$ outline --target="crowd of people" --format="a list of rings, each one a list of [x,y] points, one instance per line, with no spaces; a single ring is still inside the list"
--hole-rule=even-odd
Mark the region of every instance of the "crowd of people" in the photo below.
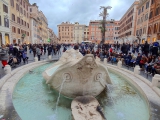
[[[61,46],[62,45],[56,44],[52,45],[48,44],[27,44],[29,45],[25,44],[21,45],[16,44],[12,44],[10,45],[2,45],[0,48],[0,60],[2,64],[2,68],[3,68],[8,64],[13,67],[15,67],[17,65],[21,64],[23,60],[24,65],[26,63],[28,63],[29,58],[27,54],[27,50],[30,54],[33,53],[33,57],[38,57],[38,61],[42,60],[41,59],[41,55],[43,54],[45,55],[47,50],[48,54],[48,56],[51,55],[61,54],[60,50]]]
[[[134,67],[137,65],[139,65],[142,71],[143,69],[145,72],[154,76],[156,74],[160,74],[160,52],[159,43],[157,42],[150,44],[146,43],[148,42],[146,40],[145,44],[125,44],[125,43],[121,45],[119,44],[110,44],[112,45],[106,44],[100,46],[98,46],[96,51],[92,48],[94,48],[93,45],[81,45],[79,46],[81,54],[83,55],[88,54],[92,54],[96,57],[94,58],[99,57],[103,62],[104,58],[107,58],[107,61],[110,62],[115,63],[119,61],[120,60],[122,61],[123,65],[125,65],[129,67]]]
[[[63,49],[62,52],[64,52],[68,49],[70,48],[79,49],[79,50],[84,57],[87,54],[93,54],[95,58],[98,57],[103,61],[106,57],[108,62],[118,62],[120,59],[124,65],[132,67],[135,67],[135,65],[139,65],[141,69],[145,71],[145,72],[153,75],[159,73],[160,65],[159,43],[157,42],[150,44],[146,43],[144,44],[136,44],[138,43],[130,44],[126,43],[120,44],[99,44],[97,45],[92,43],[86,44],[82,43],[82,44],[35,44],[26,44],[20,45],[16,44],[12,45],[2,45],[1,49],[0,50],[0,59],[2,62],[3,68],[8,64],[12,66],[15,64],[19,64],[23,61],[24,65],[27,61],[28,62],[29,57],[28,59],[27,50],[31,54],[32,52],[33,56],[33,57],[37,56],[39,61],[41,60],[41,56],[43,53],[43,55],[47,54],[48,56],[51,55],[53,56],[57,54],[61,55],[61,48]]]

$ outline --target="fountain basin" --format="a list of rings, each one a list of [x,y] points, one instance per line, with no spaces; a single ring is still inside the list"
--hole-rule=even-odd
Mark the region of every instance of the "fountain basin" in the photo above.
[[[107,65],[107,66],[109,69],[110,70],[120,74],[121,76],[125,77],[128,82],[131,81],[134,87],[134,88],[139,89],[138,91],[140,92],[141,98],[143,98],[146,103],[147,107],[146,108],[151,111],[148,113],[149,117],[148,120],[160,119],[159,118],[159,116],[155,114],[159,114],[159,106],[160,108],[159,102],[160,100],[158,94],[153,90],[151,86],[152,86],[150,82],[146,81],[148,80],[138,75],[135,76],[132,72],[129,71],[122,68],[123,69],[117,69],[117,67],[112,65]],[[6,78],[5,82],[1,89],[0,94],[0,115],[3,115],[5,119],[16,120],[22,119],[22,117],[20,119],[19,115],[22,116],[22,115],[18,109],[17,111],[17,107],[13,105],[12,100],[13,89],[17,90],[16,89],[15,87],[18,82],[25,74],[27,72],[35,67],[39,66],[43,64],[46,64],[46,62],[45,62],[41,64],[37,63],[35,63],[31,65],[30,64],[25,66],[25,69],[22,67],[13,74],[11,76],[13,77],[10,77]],[[65,97],[61,96],[62,99],[60,103],[61,106],[62,104],[61,103],[65,102],[67,104],[71,103],[71,100],[67,99],[64,100],[63,98]],[[53,118],[54,116],[53,117],[54,110],[51,110],[50,116],[48,116],[47,115],[46,120],[49,120],[49,118]],[[110,114],[109,115],[113,113],[109,113],[115,110],[110,105],[104,108],[106,109],[111,107],[110,111],[106,113]],[[24,106],[26,104],[28,104],[26,102],[22,101],[21,106],[20,106],[19,104],[19,109],[22,107],[25,111]],[[120,112],[117,112],[116,116],[122,117],[125,115],[124,114]],[[68,112],[66,113],[71,115],[67,109],[66,108],[62,109],[62,107],[60,106],[59,108],[60,112],[61,110],[67,110]],[[32,95],[34,96],[38,93],[41,94],[40,91],[33,94]],[[41,79],[38,79],[39,82],[42,83],[42,81],[39,81],[43,78],[40,75]],[[52,98],[50,97],[57,94],[55,93],[54,93],[48,98]],[[106,102],[105,98],[104,101],[99,103],[101,104]],[[34,115],[32,109],[31,111],[31,115]],[[126,104],[127,100],[122,104],[122,107],[125,103]],[[20,95],[23,95],[24,94],[19,91],[17,92],[22,94]],[[32,96],[31,96],[29,100],[33,99],[32,98]],[[113,77],[111,77],[111,79],[116,79]],[[38,88],[36,87],[31,87],[36,89]],[[35,96],[35,100],[34,98],[35,102],[37,100]],[[39,98],[44,98],[44,96],[43,96]],[[134,98],[132,98],[128,101],[130,101]],[[42,105],[38,105],[36,106],[40,106]],[[35,110],[33,106],[34,112]],[[117,119],[113,119],[111,120],[115,120]],[[130,108],[131,109],[130,107],[128,110],[128,112]],[[32,75],[31,78],[33,78]],[[119,78],[118,75],[117,78]],[[29,81],[31,81],[30,78]],[[116,89],[115,93],[117,91]],[[67,106],[70,107],[70,105]],[[38,74],[36,75],[39,76]],[[134,99],[133,102],[135,101]],[[19,103],[21,102],[16,102]],[[51,105],[47,106],[48,107]],[[22,70],[23,68],[23,72]],[[20,74],[21,72],[21,76]],[[17,113],[18,111],[18,115]]]

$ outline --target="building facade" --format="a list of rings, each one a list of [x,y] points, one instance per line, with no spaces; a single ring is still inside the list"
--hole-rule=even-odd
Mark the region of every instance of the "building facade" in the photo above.
[[[150,7],[150,14],[149,18],[148,31],[148,41],[151,43],[155,42],[159,40],[160,40],[160,0],[151,0],[150,3],[151,4]]]
[[[73,39],[74,38],[73,35],[74,24],[73,24],[69,22],[62,22],[61,24],[57,26],[58,28],[58,39],[59,39],[58,43],[73,43],[74,42]]]
[[[40,30],[41,31],[39,31],[42,38],[42,43],[47,43],[48,39],[48,34],[47,33],[48,27],[48,23],[47,19],[41,10],[40,12],[39,10],[39,16],[40,20],[38,28],[39,26]]]
[[[119,30],[119,37],[118,37],[120,42],[123,43],[125,42],[132,43],[137,39],[135,35],[136,31],[136,27],[137,13],[137,8],[139,4],[139,1],[135,1],[123,16],[120,20],[119,23],[119,27],[120,25]]]
[[[136,34],[137,40],[134,42],[141,43],[139,44],[143,43],[148,40],[149,44],[150,42],[150,40],[146,38],[148,38],[148,26],[149,22],[150,6],[150,0],[140,0],[139,4],[137,8],[137,20],[136,25],[137,23],[136,28]]]
[[[117,43],[118,42],[118,38],[119,34],[118,36],[119,30],[119,21],[114,21],[114,36],[113,34],[114,38],[114,43]]]
[[[3,44],[9,44],[10,42],[10,35],[11,37],[10,30],[10,20],[9,22],[10,16],[10,5],[9,0],[1,0],[0,3],[0,46]]]
[[[36,4],[32,4],[34,5],[29,6],[30,21],[31,29],[31,42],[32,44],[39,43],[41,42],[39,41],[43,39],[41,38],[40,37],[40,33],[38,32],[39,28],[38,29],[40,19],[39,18],[38,14],[39,10],[38,12],[38,6]]]
[[[48,23],[47,19],[43,13],[42,11],[39,11],[38,7],[35,2],[34,4],[29,6],[30,19],[31,29],[31,43],[47,43],[48,41],[48,32],[47,34],[48,28]]]
[[[95,43],[100,43],[102,39],[102,35],[100,27],[102,26],[101,22],[100,20],[96,20],[94,21],[90,21],[89,26],[89,40]],[[105,43],[114,43],[114,34],[115,30],[114,27],[115,25],[113,21],[112,20],[110,21],[106,21],[106,26],[105,39]]]
[[[56,35],[53,31],[52,29],[48,28],[48,34],[49,38],[47,39],[50,41],[47,41],[51,44],[54,44],[58,42],[57,40],[58,40]]]
[[[90,27],[86,26],[84,28],[84,41],[88,41],[89,39],[89,28]]]
[[[11,30],[11,41],[9,42],[14,43],[19,43],[17,44],[26,43],[30,43],[31,38],[30,35],[30,20],[28,6],[30,6],[29,0],[10,0],[10,16],[11,20],[10,18],[11,28],[10,26]]]
[[[74,35],[73,42],[74,43],[82,43],[80,42],[84,41],[85,37],[84,36],[85,25],[81,25],[77,22],[75,22],[73,30]]]

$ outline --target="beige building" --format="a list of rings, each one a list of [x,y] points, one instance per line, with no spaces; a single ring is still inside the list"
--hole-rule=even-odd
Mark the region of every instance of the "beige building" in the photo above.
[[[84,41],[88,41],[89,39],[89,27],[87,26],[85,26],[84,31]]]
[[[84,34],[85,26],[87,25],[81,25],[77,22],[75,22],[73,30],[74,35],[73,42],[74,43],[80,43],[85,40]]]
[[[48,23],[47,19],[43,13],[43,12],[38,10],[38,7],[35,2],[33,5],[29,6],[30,19],[31,29],[31,43],[47,43],[48,41],[48,32],[47,34],[48,28]]]
[[[10,4],[9,6],[10,3],[9,2],[11,1],[7,0],[1,0],[0,3],[0,46],[3,44],[9,44],[10,42],[10,20],[9,22],[10,16]]]
[[[146,42],[148,35],[148,25],[149,21],[150,7],[150,2],[151,4],[150,0],[140,0],[139,4],[137,8],[137,20],[136,25],[137,23],[136,28],[136,34],[137,38],[136,42],[140,43],[144,43],[145,40]],[[148,42],[150,42],[149,40]]]
[[[48,39],[48,32],[47,34],[48,27],[48,23],[47,19],[41,10],[40,12],[39,10],[39,16],[40,20],[39,25],[40,30],[40,34],[42,38],[42,43],[47,43]]]
[[[58,39],[59,39],[58,43],[73,43],[74,42],[73,39],[74,38],[73,35],[74,24],[67,22],[62,22],[61,24],[57,26],[58,28]]]
[[[123,16],[120,20],[119,23],[119,27],[120,25],[119,30],[119,38],[118,36],[119,40],[117,40],[121,43],[125,42],[132,43],[137,39],[135,33],[136,33],[136,29],[137,13],[137,8],[139,4],[139,1],[135,1]]]
[[[31,39],[30,34],[30,20],[28,6],[30,6],[29,0],[10,0],[10,16],[11,20],[10,18],[11,28],[10,26],[11,30],[11,43],[30,43]]]

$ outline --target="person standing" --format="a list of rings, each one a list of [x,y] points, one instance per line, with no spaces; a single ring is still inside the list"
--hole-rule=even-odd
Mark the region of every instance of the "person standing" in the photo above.
[[[2,68],[4,68],[7,64],[8,59],[9,57],[8,52],[8,48],[4,45],[2,45],[2,48],[0,54],[0,59],[2,64]]]
[[[50,56],[52,52],[52,46],[50,44],[47,49],[48,53],[48,56]]]
[[[37,46],[36,51],[36,53],[38,57],[38,61],[40,61],[41,51],[40,46]]]
[[[33,45],[32,48],[34,58],[36,55],[36,45]]]
[[[146,56],[147,57],[148,57],[149,49],[150,46],[149,45],[147,41],[146,41],[143,48],[143,51]]]

